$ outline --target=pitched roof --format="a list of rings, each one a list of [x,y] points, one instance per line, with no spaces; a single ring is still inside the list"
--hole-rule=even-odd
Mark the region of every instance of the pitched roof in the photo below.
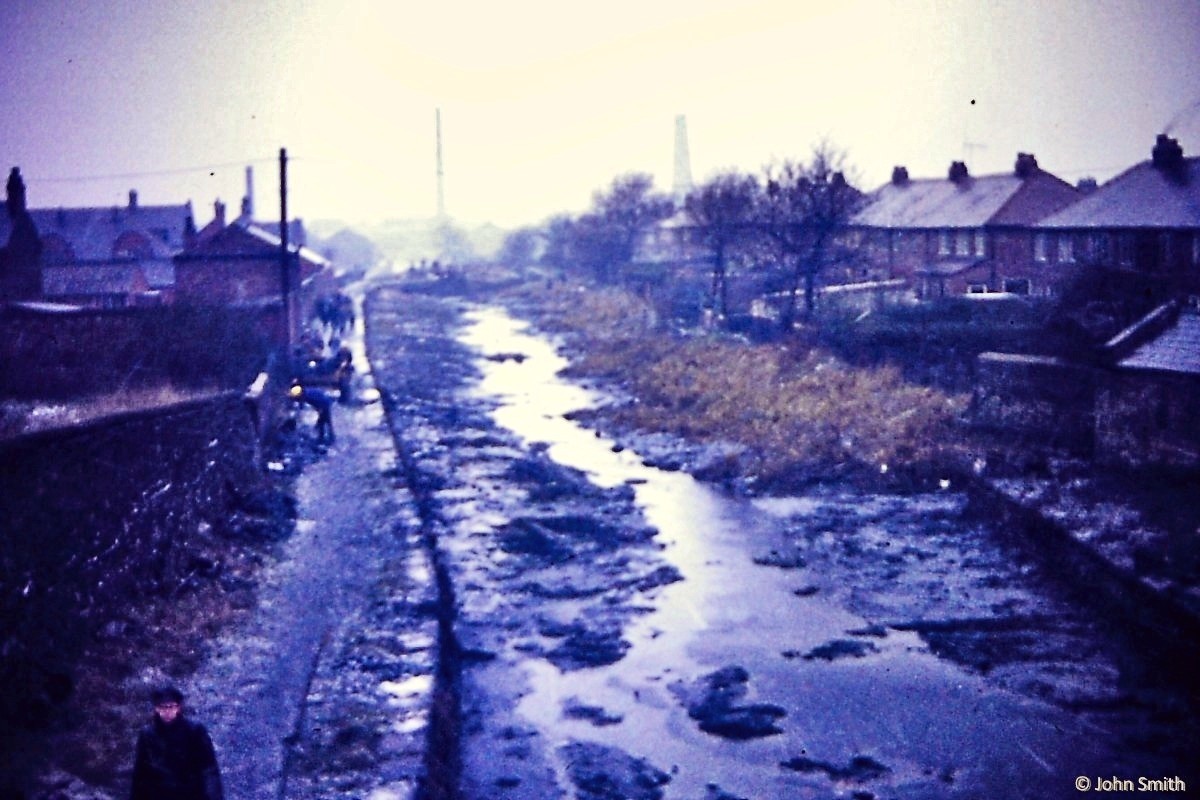
[[[1008,225],[1027,224],[1074,201],[1078,191],[1057,177],[1040,170],[1025,178],[1012,174],[966,177],[958,181],[947,179],[913,179],[899,183],[889,182],[868,195],[868,203],[852,220],[851,224],[877,227],[926,229],[949,228],[976,228],[988,225]]]
[[[1200,156],[1182,159],[1182,181],[1172,179],[1149,160],[1138,164],[1118,175],[1075,204],[1050,216],[1038,223],[1038,227],[1065,229],[1092,228],[1167,228],[1200,229]]]
[[[168,256],[182,249],[186,221],[192,214],[190,203],[175,205],[148,206],[132,204],[124,206],[72,208],[50,208],[30,209],[29,213],[40,237],[57,236],[68,242],[77,260],[94,261],[112,259],[114,245],[124,233],[138,233],[143,235],[153,254],[159,257]],[[0,241],[7,242],[11,229],[11,221],[6,213],[0,213]]]
[[[253,258],[274,257],[282,244],[279,236],[258,226],[257,224],[236,221],[207,236],[194,247],[179,255],[184,258],[227,257]],[[289,250],[300,254],[301,259],[319,268],[329,266],[330,262],[318,253],[306,247],[297,247],[293,244],[289,244]]]
[[[1200,312],[1183,310],[1174,325],[1155,338],[1143,344],[1118,363],[1121,368],[1162,371],[1200,375]]]

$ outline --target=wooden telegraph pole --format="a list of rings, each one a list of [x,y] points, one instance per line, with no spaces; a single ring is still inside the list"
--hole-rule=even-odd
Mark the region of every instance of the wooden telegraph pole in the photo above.
[[[287,185],[287,157],[286,148],[281,148],[279,154],[280,188],[281,294],[285,331],[285,340],[288,356],[290,357],[297,341],[295,305],[295,293],[297,288],[292,285],[291,259],[288,244]]]

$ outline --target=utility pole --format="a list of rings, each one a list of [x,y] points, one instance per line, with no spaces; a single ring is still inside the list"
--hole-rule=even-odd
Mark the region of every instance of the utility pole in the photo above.
[[[293,285],[291,263],[288,241],[287,186],[287,157],[286,148],[281,148],[279,155],[280,187],[280,230],[281,290],[285,331],[285,342],[289,358],[296,343],[296,321],[295,297],[296,289]]]

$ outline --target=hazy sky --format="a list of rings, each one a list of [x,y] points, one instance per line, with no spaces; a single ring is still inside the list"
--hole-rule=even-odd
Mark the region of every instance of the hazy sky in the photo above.
[[[1188,155],[1200,155],[1200,3],[1194,0],[982,2],[827,2],[728,0],[452,0],[409,2],[219,0],[199,4],[170,0],[1,0],[0,158],[23,169],[32,206],[123,204],[134,187],[144,203],[194,202],[199,225],[211,220],[213,199],[222,198],[235,213],[244,190],[244,166],[254,164],[258,217],[278,214],[278,151],[289,152],[289,213],[309,220],[431,216],[436,208],[434,109],[441,108],[447,211],[464,222],[535,223],[556,212],[585,209],[593,192],[627,171],[649,172],[663,190],[671,188],[675,115],[687,115],[693,176],[699,181],[725,167],[757,172],[770,161],[805,157],[823,137],[842,149],[868,189],[886,180],[893,165],[905,164],[913,176],[943,175],[950,161],[965,158],[973,174],[1009,170],[1017,151],[1035,152],[1041,166],[1073,182],[1088,174],[1103,179],[1148,156],[1155,136],[1170,125]]]

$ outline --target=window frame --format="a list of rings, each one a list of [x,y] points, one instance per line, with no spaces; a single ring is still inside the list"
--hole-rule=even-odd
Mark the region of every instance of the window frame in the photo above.
[[[1033,260],[1038,263],[1048,263],[1048,242],[1049,234],[1039,231],[1034,233],[1033,242]]]

